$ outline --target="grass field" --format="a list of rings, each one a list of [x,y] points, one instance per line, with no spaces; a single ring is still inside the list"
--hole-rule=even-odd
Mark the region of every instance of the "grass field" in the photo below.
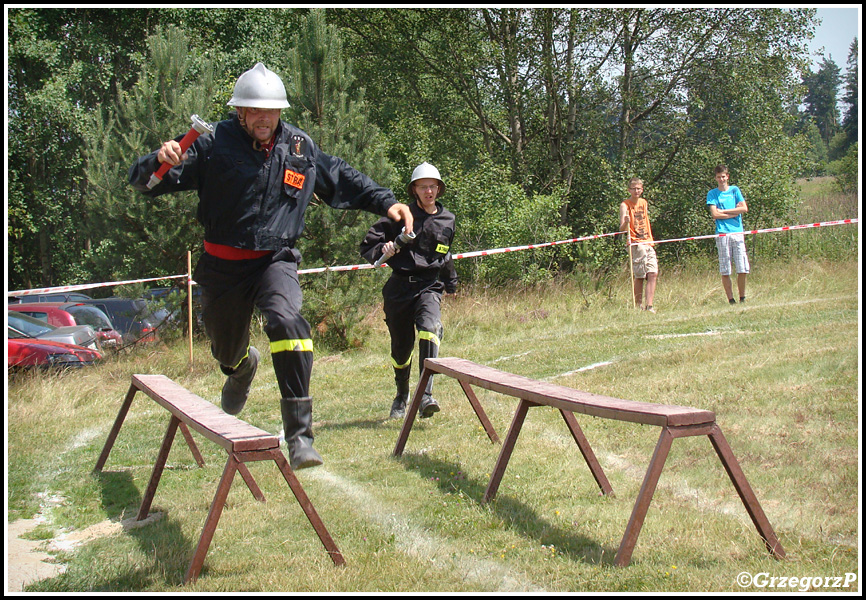
[[[620,398],[712,409],[788,555],[787,561],[770,559],[706,437],[675,441],[629,567],[617,568],[612,563],[659,433],[658,428],[585,417],[578,418],[617,495],[603,498],[558,413],[544,409],[531,410],[494,503],[479,503],[500,447],[489,443],[456,382],[439,377],[434,389],[443,411],[415,425],[402,458],[391,457],[401,423],[386,419],[394,391],[380,309],[370,306],[369,337],[364,348],[340,354],[317,353],[312,382],[316,443],[326,465],[297,474],[348,563],[335,568],[273,464],[253,463],[250,468],[268,500],[260,505],[237,477],[199,580],[185,589],[196,592],[695,592],[794,591],[788,588],[738,584],[738,574],[810,579],[807,590],[859,592],[859,579],[838,590],[815,585],[860,572],[859,279],[857,255],[840,260],[753,260],[746,305],[728,306],[712,263],[663,269],[655,301],[657,315],[631,309],[628,274],[615,281],[613,292],[584,297],[571,281],[514,292],[474,290],[444,300],[442,355],[462,357],[510,372]],[[111,358],[94,368],[58,376],[14,377],[9,383],[7,414],[8,520],[41,514],[46,520],[32,535],[45,540],[134,517],[167,422],[166,412],[139,394],[102,476],[90,475],[133,373],[163,373],[200,396],[217,402],[223,379],[202,341],[196,341],[194,362],[189,365],[185,341]],[[223,450],[197,436],[207,464],[198,469],[182,442],[176,442],[153,505],[164,516],[152,525],[95,538],[74,549],[53,551],[67,572],[27,587],[27,591],[178,591],[225,463]],[[253,340],[264,356],[243,419],[276,434],[280,428],[278,394],[264,335],[256,329]],[[505,434],[517,400],[478,389],[478,395],[499,434]]]

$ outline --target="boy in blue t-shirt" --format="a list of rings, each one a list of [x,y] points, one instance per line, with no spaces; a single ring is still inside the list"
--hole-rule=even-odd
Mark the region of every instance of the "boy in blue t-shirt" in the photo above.
[[[738,274],[737,285],[741,303],[745,301],[746,277],[750,270],[746,249],[742,219],[742,214],[748,211],[746,201],[738,187],[729,185],[729,172],[727,166],[719,165],[715,169],[715,178],[719,187],[709,191],[707,195],[707,204],[711,215],[715,221],[717,234],[721,234],[716,239],[719,258],[719,266],[724,290],[730,304],[735,304],[730,276],[732,261]]]

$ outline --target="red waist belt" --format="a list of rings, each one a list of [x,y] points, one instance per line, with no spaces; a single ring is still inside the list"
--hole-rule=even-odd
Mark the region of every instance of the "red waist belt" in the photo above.
[[[207,253],[218,258],[226,260],[245,260],[258,258],[273,253],[268,250],[259,251],[233,247],[204,241],[204,248]]]

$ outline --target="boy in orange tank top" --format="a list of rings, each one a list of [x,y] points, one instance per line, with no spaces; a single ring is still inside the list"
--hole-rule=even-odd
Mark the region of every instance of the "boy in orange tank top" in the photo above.
[[[634,282],[634,298],[636,307],[641,307],[645,280],[646,284],[646,304],[644,310],[654,313],[653,303],[658,274],[658,264],[655,250],[652,245],[653,239],[647,208],[647,202],[642,196],[644,190],[642,180],[636,177],[629,179],[628,186],[630,197],[620,204],[620,231],[629,231],[629,241],[637,244],[629,247],[629,252],[633,270]]]

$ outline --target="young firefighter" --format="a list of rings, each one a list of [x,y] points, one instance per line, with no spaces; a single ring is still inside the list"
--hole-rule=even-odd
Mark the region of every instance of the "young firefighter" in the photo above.
[[[440,305],[443,292],[456,293],[457,279],[450,250],[455,230],[455,217],[436,200],[445,193],[445,186],[437,169],[426,161],[415,169],[408,187],[409,196],[414,200],[409,205],[413,218],[415,239],[400,248],[395,242],[401,232],[401,224],[382,218],[372,226],[360,246],[361,255],[371,263],[384,256],[393,273],[383,288],[385,318],[391,338],[391,356],[397,392],[391,407],[390,418],[400,418],[404,416],[410,390],[409,381],[417,326],[419,341],[419,368],[422,372],[424,359],[437,357],[444,330],[441,321]],[[432,396],[432,376],[424,393],[420,407],[420,417],[427,418],[440,410],[438,404]]]
[[[716,234],[723,234],[716,238],[720,271],[723,287],[730,304],[735,304],[731,280],[732,260],[737,270],[737,284],[740,302],[745,303],[746,281],[750,266],[747,254],[742,219],[742,215],[748,211],[745,199],[738,187],[729,184],[729,171],[726,165],[718,165],[715,169],[714,174],[718,187],[707,192],[707,205],[716,226]]]
[[[313,355],[310,325],[301,315],[302,294],[296,269],[301,257],[295,245],[304,227],[304,213],[315,193],[333,209],[360,209],[397,219],[411,231],[411,214],[406,206],[397,202],[391,190],[382,187],[338,158],[323,153],[307,134],[279,118],[281,109],[289,107],[283,83],[278,75],[259,63],[238,78],[229,104],[238,111],[197,139],[183,155],[178,140],[168,140],[157,150],[136,160],[128,172],[131,186],[150,196],[195,189],[199,197],[197,217],[204,227],[204,250],[193,275],[201,287],[204,326],[211,343],[211,351],[227,378],[222,390],[221,405],[226,413],[237,414],[244,408],[258,364],[259,352],[250,345],[250,324],[255,307],[268,319],[265,326],[281,399],[281,412],[291,468],[298,469],[322,465],[322,458],[313,447],[312,402],[309,389]],[[163,162],[173,166],[151,191],[147,186],[148,178]]]
[[[629,198],[622,202],[620,206],[620,231],[629,231],[629,241],[638,245],[629,246],[629,252],[634,278],[634,300],[637,307],[641,307],[644,285],[646,280],[646,303],[645,310],[654,313],[653,303],[658,274],[658,263],[655,250],[652,245],[653,237],[647,209],[647,202],[642,196],[644,190],[642,180],[636,177],[630,179],[628,183]]]

